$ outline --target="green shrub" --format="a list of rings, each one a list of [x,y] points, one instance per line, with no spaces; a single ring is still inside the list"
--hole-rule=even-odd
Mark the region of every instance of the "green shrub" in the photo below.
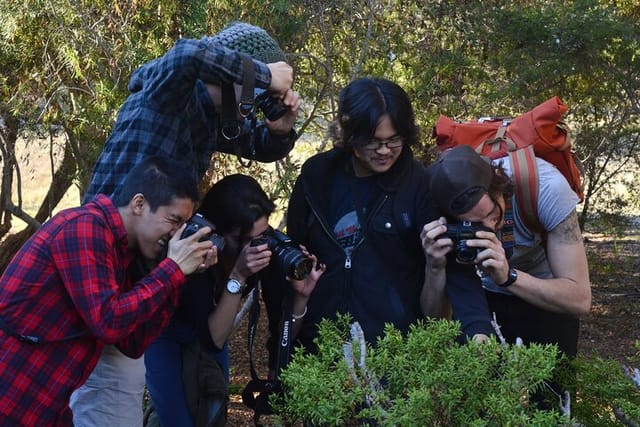
[[[577,396],[572,411],[574,417],[585,425],[606,426],[619,426],[624,424],[630,426],[640,426],[640,378],[636,378],[637,384],[636,386],[623,370],[630,369],[616,361],[603,359],[596,355],[577,357],[573,364],[576,380]],[[633,358],[629,363],[637,363],[639,358]],[[640,372],[636,371],[636,375],[640,376]]]
[[[351,325],[349,316],[343,316],[334,321],[321,321],[317,354],[294,353],[291,364],[280,374],[285,396],[281,402],[272,401],[281,422],[292,423],[303,421],[308,425],[337,426],[371,425],[380,426],[508,426],[605,425],[616,422],[614,410],[620,410],[630,420],[640,420],[640,393],[614,362],[580,359],[571,363],[561,362],[556,345],[502,345],[493,338],[484,344],[469,343],[461,345],[456,340],[460,333],[458,323],[444,320],[433,320],[413,326],[405,336],[389,325],[375,346],[362,344],[357,324]],[[570,390],[578,389],[578,400],[573,398],[570,405],[575,414],[560,410],[560,397],[549,392],[552,377],[556,381],[572,383]],[[538,405],[533,400],[534,395],[539,403],[544,395],[551,397]]]

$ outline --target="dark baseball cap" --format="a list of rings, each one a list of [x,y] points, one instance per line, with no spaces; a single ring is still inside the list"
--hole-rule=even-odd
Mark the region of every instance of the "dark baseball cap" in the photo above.
[[[461,145],[445,151],[440,155],[439,159],[428,168],[430,180],[430,192],[439,210],[446,216],[455,216],[463,214],[471,210],[488,191],[492,180],[493,170],[489,159],[479,155],[471,146]]]

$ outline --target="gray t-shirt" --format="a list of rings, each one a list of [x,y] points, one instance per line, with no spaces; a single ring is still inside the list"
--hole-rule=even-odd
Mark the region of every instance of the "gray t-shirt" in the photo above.
[[[544,229],[548,232],[553,230],[574,211],[579,199],[566,180],[556,167],[542,159],[537,159],[539,178],[538,202],[537,207],[539,220]],[[532,231],[526,227],[519,213],[515,194],[512,201],[514,220],[514,237],[516,242],[513,254],[509,260],[511,266],[539,278],[547,279],[553,277],[546,255],[541,234]],[[483,286],[487,289],[496,292],[511,294],[507,289],[500,288],[488,277],[482,277]],[[509,159],[505,158],[500,160],[506,173],[511,176],[511,165]]]

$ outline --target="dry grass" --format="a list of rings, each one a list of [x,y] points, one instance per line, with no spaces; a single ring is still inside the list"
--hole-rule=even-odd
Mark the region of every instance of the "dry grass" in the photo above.
[[[18,161],[20,173],[20,180],[14,175],[12,191],[12,201],[30,215],[34,216],[41,204],[49,188],[52,177],[52,172],[58,165],[62,157],[62,139],[56,139],[52,141],[45,139],[36,139],[28,141],[24,139],[18,139],[16,146],[16,156]],[[53,214],[64,208],[79,205],[80,200],[79,192],[77,186],[72,186],[55,209]],[[24,228],[25,224],[20,220],[14,217],[11,232],[16,232]],[[18,192],[18,181],[20,181],[21,192]]]

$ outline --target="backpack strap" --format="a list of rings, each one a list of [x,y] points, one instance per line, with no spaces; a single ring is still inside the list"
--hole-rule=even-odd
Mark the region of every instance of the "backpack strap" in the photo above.
[[[508,156],[510,161],[516,196],[519,213],[525,224],[529,228],[534,231],[540,232],[544,231],[539,221],[537,209],[539,185],[539,174],[535,154],[532,145],[508,152]]]
[[[497,118],[489,120],[488,118],[481,118],[482,122],[478,121],[481,123],[488,121],[501,121],[501,125],[497,128],[496,133],[492,139],[488,139],[479,144],[475,149],[478,154],[483,155],[487,155],[491,158],[502,157],[501,153],[513,151],[518,148],[516,143],[510,138],[506,136],[506,132],[511,120],[506,118]],[[489,151],[485,150],[485,146],[489,146]]]

